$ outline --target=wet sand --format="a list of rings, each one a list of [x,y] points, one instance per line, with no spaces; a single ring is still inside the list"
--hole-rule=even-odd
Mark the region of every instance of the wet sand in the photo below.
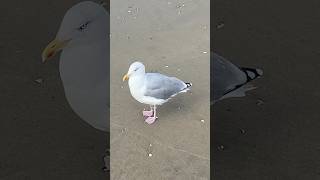
[[[155,179],[198,179],[209,179],[210,172],[209,165],[210,154],[209,149],[210,144],[209,89],[209,6],[208,1],[188,2],[165,1],[146,0],[142,1],[112,1],[111,7],[111,178],[128,180],[135,179],[144,180]],[[177,96],[162,106],[158,107],[158,120],[152,125],[145,124],[142,114],[142,110],[149,107],[134,100],[131,96],[127,82],[122,82],[122,77],[128,70],[130,64],[136,60],[143,62],[146,66],[147,72],[155,71],[177,77],[187,82],[192,82],[193,86],[189,92]]]
[[[214,178],[220,180],[228,180],[232,179],[243,180],[268,180],[272,179],[289,180],[320,179],[319,169],[320,125],[319,117],[320,95],[320,85],[317,80],[319,76],[320,58],[318,43],[320,39],[319,32],[319,2],[301,3],[290,1],[275,2],[265,1],[235,1],[215,0],[213,12],[215,25],[213,46],[216,52],[237,64],[244,66],[261,67],[264,71],[264,76],[253,83],[259,88],[251,92],[246,98],[226,100],[217,104],[214,109],[213,126],[213,145],[214,151],[213,158]],[[256,105],[259,99],[263,100],[264,104]],[[220,29],[215,28],[218,24]]]
[[[0,93],[0,111],[1,115],[0,128],[0,180],[11,180],[30,179],[34,180],[65,179],[71,180],[106,179],[106,175],[101,169],[103,165],[102,157],[106,147],[106,133],[101,132],[89,126],[73,113],[65,98],[59,75],[58,62],[58,56],[45,64],[41,63],[41,53],[43,49],[54,37],[66,10],[79,1],[21,1],[17,3],[10,1],[3,2],[0,8],[1,25],[0,34],[0,80],[1,84]],[[34,81],[40,78],[44,81],[40,84]]]

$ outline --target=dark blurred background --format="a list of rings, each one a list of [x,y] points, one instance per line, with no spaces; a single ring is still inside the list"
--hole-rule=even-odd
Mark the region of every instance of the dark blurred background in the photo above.
[[[55,1],[45,0],[43,1],[3,1],[0,7],[0,20],[1,24],[0,33],[0,111],[1,115],[0,124],[0,180],[26,180],[73,179],[77,180],[86,179],[106,179],[106,175],[102,170],[103,164],[103,157],[107,144],[107,134],[94,129],[79,118],[70,108],[64,96],[62,84],[60,80],[58,67],[59,61],[59,55],[44,64],[41,61],[41,52],[45,47],[55,36],[65,12],[80,0],[65,1],[61,0]]]
[[[250,92],[247,97],[238,99],[230,99],[217,103],[214,108],[212,136],[214,144],[212,146],[214,152],[212,165],[214,170],[213,178],[217,180],[311,180],[320,179],[320,118],[319,114],[320,100],[320,85],[318,81],[320,64],[320,50],[319,46],[320,34],[320,1],[289,1],[215,0],[211,9],[213,16],[213,50],[238,65],[263,68],[264,76],[253,83],[259,88]]]

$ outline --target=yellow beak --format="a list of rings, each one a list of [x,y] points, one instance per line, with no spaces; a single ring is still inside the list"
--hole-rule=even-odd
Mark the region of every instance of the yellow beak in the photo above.
[[[126,73],[123,77],[123,81],[125,81],[129,79],[129,77]]]
[[[54,40],[48,44],[46,48],[43,50],[42,55],[42,62],[44,62],[48,59],[53,57],[55,54],[61,50],[68,44],[69,40],[61,41],[56,39]]]

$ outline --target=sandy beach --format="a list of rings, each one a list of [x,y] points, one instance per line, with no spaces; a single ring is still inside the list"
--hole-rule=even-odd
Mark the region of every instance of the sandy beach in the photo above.
[[[209,179],[209,136],[210,130],[209,101],[209,6],[203,1],[196,3],[190,1],[184,3],[174,2],[168,3],[152,2],[155,6],[151,8],[144,1],[138,3],[124,2],[113,6],[120,11],[113,14],[121,17],[116,17],[110,22],[115,24],[111,37],[115,42],[112,50],[112,88],[118,92],[111,95],[115,100],[112,106],[114,110],[112,128],[112,144],[114,149],[118,149],[117,153],[112,152],[114,175],[126,179],[129,174],[133,173],[132,178],[149,178],[154,176],[169,179]],[[26,2],[18,4],[8,2],[0,8],[3,26],[0,32],[1,44],[1,82],[4,86],[1,90],[1,106],[7,108],[1,108],[1,117],[0,179],[10,180],[19,179],[106,179],[107,174],[101,170],[103,164],[102,157],[108,143],[106,133],[96,130],[84,122],[73,112],[65,98],[63,89],[59,74],[59,55],[44,64],[41,61],[41,53],[43,49],[55,36],[65,12],[73,5],[81,1],[42,1],[41,3],[35,2]],[[149,71],[156,71],[174,76],[193,83],[192,90],[187,93],[179,95],[159,109],[159,119],[154,126],[148,126],[144,123],[140,113],[144,106],[134,101],[130,96],[128,86],[121,81],[121,77],[127,70],[132,58],[138,58],[146,64]],[[146,155],[153,153],[152,160]],[[134,11],[136,7],[140,7],[139,12]],[[132,8],[132,13],[128,13],[128,8]],[[126,109],[126,113],[121,113],[121,109]],[[142,176],[141,172],[146,172],[146,176]],[[133,15],[138,15],[134,22]],[[121,132],[126,127],[125,135]]]
[[[111,179],[126,180],[137,179],[141,180],[156,179],[209,179],[210,171],[210,148],[209,69],[209,31],[209,1],[188,2],[145,0],[139,1],[112,1],[111,18],[111,150]],[[141,104],[133,99],[130,94],[127,82],[122,82],[122,77],[128,70],[130,64],[137,60],[143,62],[146,66],[146,72],[157,72],[177,77],[187,82],[193,82],[191,91],[177,96],[167,103],[158,108],[158,120],[152,125],[145,124],[141,111],[149,106]]]

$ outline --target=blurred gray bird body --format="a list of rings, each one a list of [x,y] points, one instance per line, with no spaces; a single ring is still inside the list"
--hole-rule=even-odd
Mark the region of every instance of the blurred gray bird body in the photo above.
[[[71,36],[72,38],[67,47],[64,48],[61,54],[59,68],[66,98],[74,112],[78,115],[85,121],[93,127],[103,131],[109,131],[109,109],[108,105],[109,99],[109,35],[109,22],[108,24],[109,15],[102,6],[92,2],[82,2],[69,9],[64,18],[56,38]],[[81,29],[72,28],[73,26],[77,27],[84,23]]]
[[[210,103],[213,104],[223,99],[234,97],[241,97],[245,96],[245,92],[250,90],[255,89],[255,87],[247,83],[263,74],[262,70],[258,69],[248,68],[241,68],[233,64],[224,58],[215,53],[214,52],[211,60],[211,64],[212,68],[211,73],[211,87],[213,87],[213,101]]]

